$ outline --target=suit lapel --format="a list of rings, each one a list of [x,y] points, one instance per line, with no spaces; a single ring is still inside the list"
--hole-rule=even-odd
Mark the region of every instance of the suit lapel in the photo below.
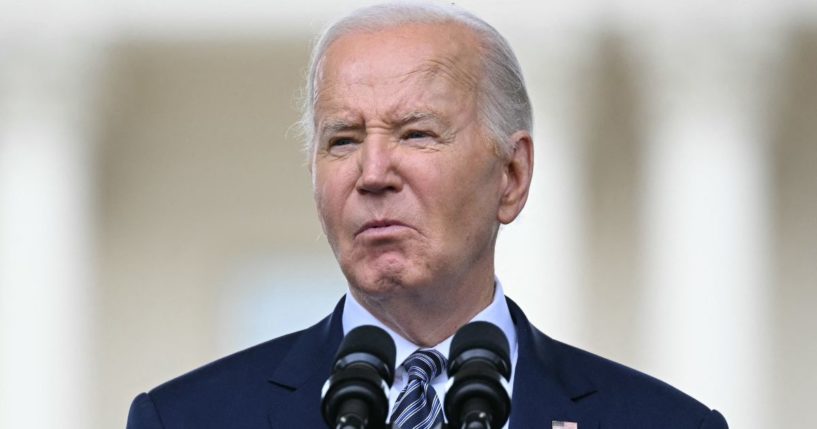
[[[299,336],[295,341],[287,354],[268,378],[271,388],[275,389],[273,402],[276,406],[268,412],[270,426],[275,429],[300,427],[307,428],[325,427],[320,408],[321,388],[331,372],[332,361],[342,338],[342,317],[344,298],[342,298],[331,315]]]
[[[597,391],[590,381],[579,371],[569,371],[569,363],[561,361],[560,347],[564,346],[544,335],[531,325],[519,307],[512,300],[507,299],[510,311],[516,327],[518,342],[518,357],[515,370],[510,423],[509,429],[550,428],[552,421],[562,421],[577,422],[580,429],[597,429],[599,424],[597,416],[583,400],[593,395]]]

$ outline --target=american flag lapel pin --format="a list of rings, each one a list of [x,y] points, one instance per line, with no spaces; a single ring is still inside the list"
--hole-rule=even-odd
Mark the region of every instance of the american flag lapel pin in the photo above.
[[[560,421],[552,421],[552,429],[578,429],[578,426],[576,422]]]

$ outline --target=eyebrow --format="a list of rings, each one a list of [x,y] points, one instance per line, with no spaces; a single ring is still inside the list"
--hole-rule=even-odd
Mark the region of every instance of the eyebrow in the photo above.
[[[340,118],[329,118],[321,123],[319,133],[321,139],[339,132],[350,131],[358,131],[366,127],[357,121],[350,121]],[[400,116],[393,120],[389,121],[391,125],[398,127],[403,127],[415,123],[425,121],[432,121],[442,125],[447,125],[447,121],[443,120],[438,114],[428,111],[411,111]]]
[[[359,130],[363,128],[362,124],[355,122],[351,122],[347,120],[339,118],[330,118],[320,124],[320,135],[322,139],[329,135],[339,132],[353,130]]]

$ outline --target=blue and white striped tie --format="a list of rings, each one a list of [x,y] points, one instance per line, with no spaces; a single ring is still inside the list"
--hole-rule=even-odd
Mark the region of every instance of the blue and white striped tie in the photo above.
[[[392,429],[427,429],[432,428],[442,422],[442,404],[431,384],[432,380],[440,374],[446,368],[446,358],[436,350],[431,349],[427,350],[418,350],[408,357],[402,365],[407,369],[408,383],[398,396],[391,418]]]

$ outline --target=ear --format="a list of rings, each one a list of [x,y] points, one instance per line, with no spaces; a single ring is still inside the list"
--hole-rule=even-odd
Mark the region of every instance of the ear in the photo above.
[[[516,218],[526,203],[531,183],[533,167],[533,145],[532,138],[527,131],[517,131],[510,138],[513,148],[511,154],[504,160],[503,187],[497,218],[502,224],[508,224]]]

